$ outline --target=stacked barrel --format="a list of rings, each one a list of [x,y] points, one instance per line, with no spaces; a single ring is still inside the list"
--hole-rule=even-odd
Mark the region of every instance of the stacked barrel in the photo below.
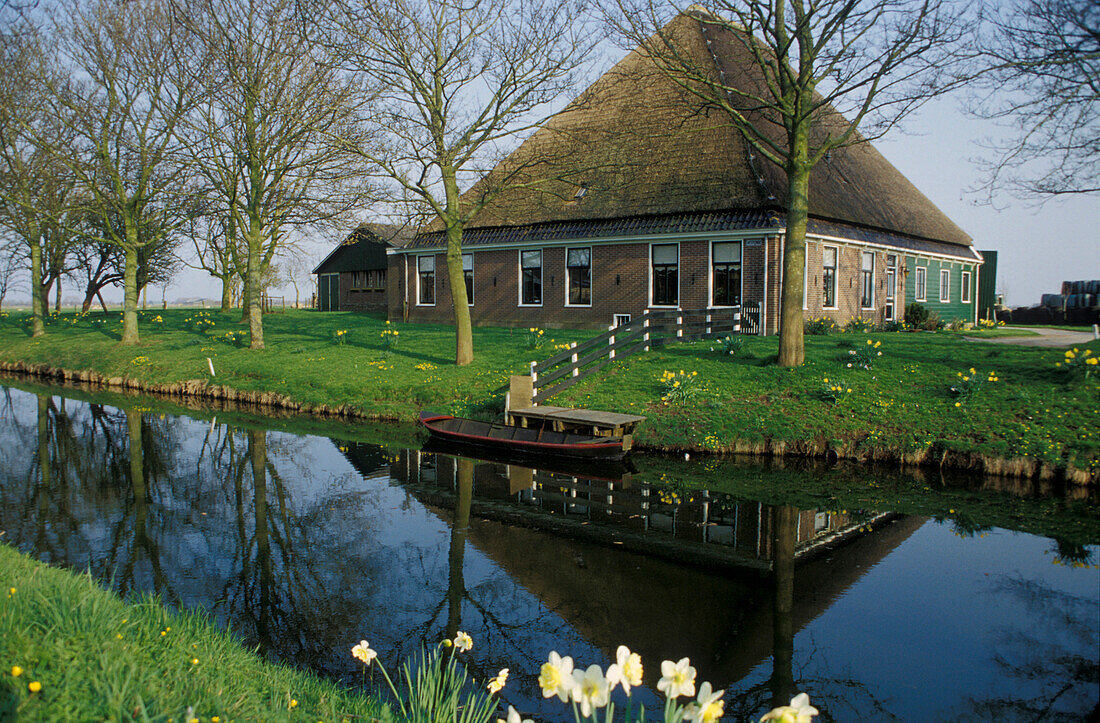
[[[1090,325],[1100,323],[1100,279],[1094,280],[1062,281],[1060,294],[1042,294],[1039,305],[998,311],[998,319],[1011,323]]]

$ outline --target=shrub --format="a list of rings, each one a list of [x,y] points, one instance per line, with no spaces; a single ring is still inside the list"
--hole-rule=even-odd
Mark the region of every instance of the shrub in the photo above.
[[[729,335],[718,340],[719,345],[716,350],[725,355],[738,356],[744,349],[745,341],[740,335]],[[711,347],[709,350],[714,351],[717,347]]]
[[[679,369],[679,373],[665,370],[659,380],[662,387],[661,401],[667,404],[669,402],[683,402],[695,396],[700,390],[697,384],[697,371],[687,372]]]
[[[852,367],[866,369],[871,369],[876,359],[882,355],[881,346],[881,341],[874,341],[867,339],[865,344],[856,346],[855,348],[848,351],[848,353],[851,358],[847,366]]]
[[[847,322],[843,328],[844,332],[851,333],[868,333],[874,330],[876,325],[873,321],[859,317],[854,317]]]
[[[947,324],[947,328],[952,331],[964,331],[972,329],[973,325],[964,319],[956,318]]]
[[[927,308],[920,304],[915,302],[908,304],[905,308],[904,321],[910,328],[922,328],[929,317],[930,313]]]
[[[895,321],[897,320],[884,323],[881,331],[888,332],[897,332],[908,331],[910,327],[905,321]]]
[[[950,393],[957,398],[954,406],[959,407],[962,403],[970,400],[978,394],[987,383],[994,383],[999,381],[999,377],[994,370],[987,373],[980,373],[972,367],[965,372],[957,372],[957,380],[949,389]]]
[[[920,328],[927,331],[937,331],[943,329],[945,326],[945,322],[941,319],[937,313],[931,312],[920,327]]]
[[[806,321],[804,325],[804,333],[810,335],[825,335],[839,331],[838,325],[830,318],[822,316],[823,317],[812,318]]]

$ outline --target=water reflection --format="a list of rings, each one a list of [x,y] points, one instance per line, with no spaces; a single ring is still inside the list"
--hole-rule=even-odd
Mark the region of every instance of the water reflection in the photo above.
[[[826,713],[840,719],[859,716],[916,718],[1034,714],[1049,700],[1052,711],[1087,712],[1096,704],[1095,652],[1099,626],[1095,571],[1040,565],[1050,541],[992,529],[984,539],[925,519],[772,505],[711,490],[690,491],[661,472],[544,469],[274,431],[260,425],[166,415],[138,405],[121,408],[5,389],[0,409],[0,525],[6,540],[46,560],[85,569],[127,595],[153,591],[174,606],[203,608],[266,655],[353,682],[360,678],[349,647],[365,636],[390,665],[460,629],[475,637],[471,666],[482,679],[510,667],[509,702],[541,719],[564,718],[565,708],[534,695],[539,666],[550,649],[606,665],[622,642],[647,660],[645,699],[652,705],[660,659],[690,656],[704,678],[729,689],[729,712],[749,718],[805,689]],[[917,691],[910,678],[943,669],[950,677]]]

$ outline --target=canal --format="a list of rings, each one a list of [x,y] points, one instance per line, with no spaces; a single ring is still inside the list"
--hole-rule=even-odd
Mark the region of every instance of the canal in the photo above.
[[[550,650],[607,667],[620,643],[641,654],[646,665],[644,699],[655,707],[659,661],[689,656],[702,678],[727,691],[727,715],[746,720],[804,690],[828,720],[1040,719],[1095,714],[1100,700],[1100,529],[1096,492],[1031,481],[962,477],[800,461],[688,460],[639,455],[631,467],[545,468],[424,449],[410,428],[257,417],[226,409],[184,409],[145,399],[12,383],[0,389],[0,528],[3,541],[47,562],[87,571],[126,598],[153,592],[171,607],[202,609],[264,655],[358,686],[362,673],[349,648],[365,637],[389,667],[460,629],[474,637],[468,665],[479,681],[510,668],[505,700],[538,720],[570,720],[567,709],[538,695],[537,675]]]

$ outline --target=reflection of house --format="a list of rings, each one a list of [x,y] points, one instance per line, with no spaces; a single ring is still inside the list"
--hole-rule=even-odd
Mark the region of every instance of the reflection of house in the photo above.
[[[363,224],[353,232],[331,252],[312,272],[318,276],[318,303],[320,311],[386,311],[387,262],[386,249],[399,248],[408,243],[410,236],[401,227],[382,224]]]
[[[754,153],[739,134],[712,113],[700,112],[682,90],[636,50],[616,65],[467,193],[468,200],[492,189],[494,179],[511,173],[525,184],[499,194],[464,227],[465,281],[474,323],[530,326],[604,327],[649,309],[763,308],[765,334],[777,332],[787,190],[783,170]],[[858,316],[879,322],[900,319],[906,302],[919,301],[946,319],[974,317],[979,256],[966,235],[868,143],[832,151],[812,172],[805,313],[828,316],[841,323]],[[452,317],[442,230],[436,225],[423,230],[409,246],[390,252],[390,275],[402,281],[390,286],[390,318],[449,323]],[[751,93],[761,85],[742,40],[734,34],[681,14],[669,28],[699,63],[710,67],[728,83]],[[783,145],[781,124],[773,126],[775,141]],[[760,127],[767,126],[757,111],[747,110]]]

